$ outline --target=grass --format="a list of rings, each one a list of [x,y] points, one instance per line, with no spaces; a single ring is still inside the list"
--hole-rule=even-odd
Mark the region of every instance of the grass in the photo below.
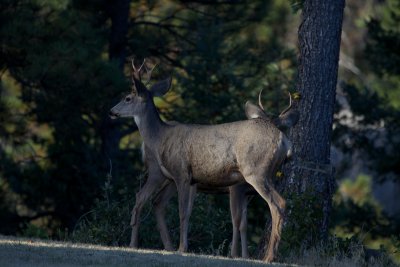
[[[172,252],[152,250],[140,250],[122,247],[112,247],[93,245],[74,243],[12,237],[0,235],[0,266],[39,266],[60,266],[64,267],[71,266],[192,266],[214,266],[212,267],[232,266],[296,266],[276,263],[272,264],[266,264],[260,261],[254,260],[232,259],[221,257],[200,255]]]

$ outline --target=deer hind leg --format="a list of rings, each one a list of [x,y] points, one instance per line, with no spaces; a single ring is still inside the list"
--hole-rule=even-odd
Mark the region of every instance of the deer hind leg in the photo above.
[[[231,255],[233,257],[238,257],[239,238],[239,234],[240,234],[242,253],[242,258],[248,258],[247,237],[247,205],[248,201],[246,193],[247,184],[240,184],[229,187],[230,195],[230,204],[232,223],[233,229]]]
[[[154,207],[157,225],[165,250],[173,251],[173,247],[168,229],[165,218],[165,214],[166,208],[171,198],[176,192],[176,186],[171,180],[159,193],[153,203]]]
[[[260,194],[267,203],[270,209],[272,220],[272,229],[267,251],[263,261],[269,262],[273,261],[277,253],[278,247],[281,237],[281,233],[284,222],[284,215],[286,204],[285,200],[282,198],[269,181],[264,179],[264,175],[250,175],[245,177],[246,181],[253,186],[256,191]]]
[[[246,195],[246,189],[247,185],[245,184],[246,185],[242,185],[238,186],[240,187],[239,189],[241,193],[241,200],[240,204],[241,208],[241,219],[239,228],[240,232],[241,239],[242,257],[245,258],[249,258],[248,248],[247,243],[247,214],[248,198]]]
[[[249,258],[248,248],[247,243],[247,206],[242,209],[242,217],[240,227],[241,243],[242,253],[242,257],[245,258]]]
[[[230,207],[232,223],[232,239],[231,256],[235,258],[235,257],[239,257],[238,251],[239,241],[239,235],[240,217],[240,213],[238,201],[236,193],[232,185],[230,188],[229,186],[230,194]]]
[[[188,233],[189,219],[192,211],[194,199],[195,197],[197,188],[196,185],[190,185],[190,179],[185,179],[182,181],[177,181],[178,196],[179,204],[180,228],[180,242],[178,251],[183,252],[187,252],[188,248]]]
[[[138,235],[138,231],[140,224],[140,216],[142,209],[145,204],[150,198],[153,193],[159,188],[165,180],[165,177],[159,172],[155,170],[154,171],[150,169],[149,172],[149,176],[145,184],[136,195],[136,201],[134,206],[132,210],[132,215],[130,224],[132,228],[131,240],[129,246],[132,247],[137,248],[139,239]]]

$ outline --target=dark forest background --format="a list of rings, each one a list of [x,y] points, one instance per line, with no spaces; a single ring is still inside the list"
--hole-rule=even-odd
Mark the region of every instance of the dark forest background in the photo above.
[[[271,114],[278,114],[288,105],[287,92],[294,92],[297,66],[297,34],[302,1],[271,0],[267,1],[119,1],[96,0],[84,1],[62,0],[3,0],[1,4],[0,27],[1,44],[0,63],[0,234],[71,240],[116,245],[127,245],[130,234],[130,211],[134,203],[135,194],[145,181],[146,172],[141,160],[140,148],[141,140],[133,120],[111,121],[106,114],[130,89],[130,58],[141,62],[145,57],[150,65],[158,64],[153,73],[153,82],[171,75],[173,80],[171,93],[155,101],[163,117],[168,120],[212,124],[245,119],[244,104],[247,100],[255,102],[261,89],[264,106]],[[400,206],[397,199],[400,192],[400,21],[400,0],[363,1],[348,0],[345,7],[333,134],[332,158],[337,184],[329,233],[346,243],[355,238],[370,248],[382,248],[399,261],[400,235]],[[227,255],[231,236],[231,227],[228,196],[198,194],[190,221],[189,242],[191,251]],[[269,212],[262,200],[254,196],[249,205],[250,252],[256,256]],[[161,244],[150,203],[142,217],[141,243],[142,247],[161,248]],[[177,240],[179,231],[176,200],[172,200],[167,213],[172,235]],[[298,232],[308,225],[299,223]],[[305,217],[314,215],[312,211],[305,211]]]

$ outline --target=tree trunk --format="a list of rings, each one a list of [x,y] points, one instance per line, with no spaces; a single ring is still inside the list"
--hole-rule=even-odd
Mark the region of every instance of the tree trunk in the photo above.
[[[128,27],[129,11],[130,0],[118,0],[114,1],[108,0],[106,6],[106,10],[108,13],[111,20],[111,29],[109,43],[109,60],[117,60],[120,68],[122,70],[124,65],[126,54],[126,36],[128,31]]]
[[[128,30],[129,8],[130,0],[118,0],[114,1],[108,0],[104,7],[106,12],[111,20],[111,25],[109,41],[109,61],[116,61],[121,71],[123,71],[123,67],[125,62],[126,52],[126,37]],[[102,152],[105,159],[106,163],[113,162],[118,158],[118,148],[120,140],[122,136],[118,127],[122,123],[119,121],[112,120],[107,116],[103,121],[101,126],[102,146]],[[115,172],[118,168],[113,168],[114,173],[116,178],[118,176]]]
[[[292,142],[294,147],[294,158],[284,166],[285,181],[281,186],[284,195],[288,202],[287,219],[282,237],[281,250],[292,249],[293,244],[304,246],[313,245],[327,236],[328,227],[334,183],[333,172],[330,166],[330,148],[338,68],[344,0],[305,0],[302,12],[302,21],[298,31],[299,49],[299,59],[297,83],[297,91],[300,95],[300,101],[295,101],[294,108],[298,108],[300,115],[299,123],[289,132],[289,138]],[[265,236],[269,235],[267,225]]]

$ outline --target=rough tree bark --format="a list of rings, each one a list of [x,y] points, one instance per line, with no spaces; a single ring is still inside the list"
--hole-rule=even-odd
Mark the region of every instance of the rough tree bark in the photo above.
[[[128,30],[129,8],[130,0],[120,0],[114,1],[108,0],[106,4],[106,10],[111,20],[111,27],[109,43],[109,60],[117,60],[120,68],[122,70],[124,65],[126,54],[126,38]]]
[[[299,123],[289,132],[289,137],[294,146],[294,158],[284,166],[285,181],[281,186],[282,190],[288,201],[287,220],[283,235],[283,244],[285,240],[285,231],[291,228],[290,237],[294,238],[296,228],[292,224],[299,224],[299,219],[304,221],[302,232],[306,232],[306,237],[299,235],[297,242],[303,245],[312,245],[313,242],[323,240],[327,235],[328,226],[331,209],[334,180],[332,169],[330,165],[330,148],[337,78],[343,14],[344,0],[306,0],[303,2],[302,21],[298,31],[299,53],[299,60],[296,90],[301,96],[300,101],[295,101],[294,106],[300,113]],[[309,215],[316,216],[315,218],[308,218]],[[287,243],[285,247],[289,247],[292,245]]]
[[[126,42],[129,20],[129,10],[130,0],[117,0],[115,1],[107,0],[104,7],[106,13],[111,20],[111,26],[109,40],[109,61],[116,61],[122,73],[125,61],[126,53]],[[119,142],[122,136],[119,127],[122,123],[119,121],[112,120],[107,116],[105,116],[101,126],[102,148],[102,152],[108,165],[108,161],[115,162],[119,150],[118,148]],[[114,168],[114,172],[118,169]],[[114,176],[118,178],[118,175]]]
[[[304,2],[302,14],[303,18],[299,30],[299,45],[300,51],[298,72],[297,89],[301,96],[301,101],[297,102],[297,107],[301,115],[298,123],[290,133],[290,137],[294,144],[295,160],[289,164],[290,172],[288,183],[290,192],[303,192],[308,188],[315,190],[315,194],[319,194],[322,201],[323,217],[321,222],[321,234],[326,235],[331,207],[332,191],[334,183],[334,178],[330,166],[330,151],[333,117],[335,100],[342,25],[344,4],[344,0],[311,0]]]

